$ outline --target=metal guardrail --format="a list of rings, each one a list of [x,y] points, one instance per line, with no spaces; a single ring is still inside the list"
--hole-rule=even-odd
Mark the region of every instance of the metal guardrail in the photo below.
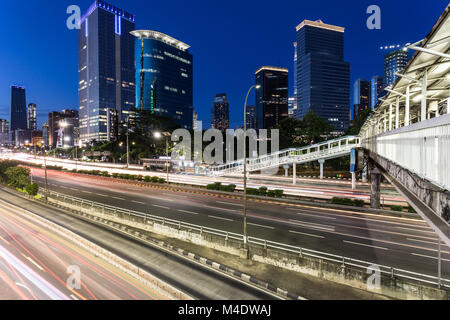
[[[361,269],[365,271],[371,268],[378,268],[381,274],[394,279],[405,279],[419,282],[423,284],[435,285],[441,288],[450,289],[450,279],[440,278],[434,276],[423,274],[402,269],[385,266],[361,260],[313,250],[254,237],[249,237],[247,241],[251,244],[258,245],[266,249],[274,249],[298,255],[300,257],[309,257],[340,264],[343,268],[348,267],[352,267]],[[232,239],[243,243],[244,239],[243,235],[235,233],[193,224],[150,214],[116,207],[83,199],[70,196],[49,190],[47,197],[54,197],[58,200],[80,207],[84,209],[96,210],[104,215],[109,215],[118,216],[122,218],[129,217],[141,218],[146,222],[150,222],[157,223],[180,230],[185,229],[191,232],[196,232],[201,235],[208,234],[221,237],[225,239]]]

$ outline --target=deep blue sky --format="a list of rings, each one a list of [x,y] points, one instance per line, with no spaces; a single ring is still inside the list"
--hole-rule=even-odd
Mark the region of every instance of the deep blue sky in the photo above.
[[[314,20],[321,19],[326,23],[346,27],[345,59],[351,63],[352,84],[359,77],[369,78],[383,72],[383,52],[378,49],[381,45],[412,43],[423,39],[446,7],[448,0],[382,0],[355,0],[351,1],[323,0],[310,1],[266,0],[177,0],[165,1],[109,0],[112,4],[136,15],[136,28],[161,31],[189,44],[195,60],[194,105],[204,123],[209,126],[211,103],[216,94],[226,92],[231,102],[231,127],[241,126],[244,100],[248,87],[254,83],[254,72],[262,65],[289,67],[291,75],[291,92],[293,88],[293,43],[296,37],[295,27],[305,19]],[[66,8],[73,3],[79,5],[83,12],[90,6],[92,0],[43,0],[9,1],[1,0],[3,14],[0,27],[0,38],[2,42],[0,53],[0,117],[9,119],[10,84],[24,85],[27,90],[27,102],[37,102],[39,126],[45,122],[49,111],[70,108],[77,109],[77,32],[66,29]],[[366,28],[367,7],[373,4],[380,5],[382,12],[382,30],[371,31]]]

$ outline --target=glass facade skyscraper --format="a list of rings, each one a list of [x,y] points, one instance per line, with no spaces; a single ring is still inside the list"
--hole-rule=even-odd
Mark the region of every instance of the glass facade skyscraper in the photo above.
[[[264,66],[255,72],[257,89],[256,90],[256,120],[257,129],[270,129],[278,125],[283,120],[289,117],[289,74],[288,69],[282,68]]]
[[[379,102],[379,98],[383,95],[384,88],[383,87],[383,77],[379,76],[373,76],[371,80],[371,92],[370,105],[373,111],[377,107]]]
[[[11,98],[10,121],[10,132],[17,130],[26,130],[28,126],[27,125],[27,116],[26,95],[25,88],[18,86],[11,86]]]
[[[177,125],[189,130],[193,128],[193,56],[188,52],[189,46],[182,42],[160,32],[148,30],[139,30],[131,32],[135,36],[136,84],[136,109],[139,111],[145,110],[172,119]]]
[[[361,111],[369,109],[369,100],[370,86],[368,81],[360,78],[355,81],[354,85],[353,96],[354,94],[353,101],[353,111],[351,116],[351,120],[355,120]]]
[[[36,131],[37,129],[37,108],[35,103],[30,103],[28,106],[28,129],[32,131]]]
[[[230,105],[226,94],[217,94],[215,99],[213,103],[211,115],[211,128],[219,130],[225,133],[230,127]]]
[[[385,88],[395,83],[398,77],[396,74],[397,72],[400,73],[404,70],[407,64],[408,60],[408,50],[401,49],[391,52],[385,56],[384,63],[384,88]]]
[[[107,115],[108,109],[117,110],[121,121],[127,122],[129,117],[133,115],[132,111],[135,106],[135,78],[134,55],[134,37],[129,33],[135,29],[135,16],[100,0],[96,0],[80,20],[80,28],[78,37],[79,63],[79,88],[80,140],[84,144],[94,141],[107,141],[112,138],[108,135],[108,120]]]
[[[349,126],[350,94],[350,64],[344,61],[344,28],[326,24],[320,20],[316,21],[304,20],[297,28],[297,68],[296,72],[298,92],[298,103],[296,117],[302,119],[310,109],[333,126],[336,132],[344,132]]]

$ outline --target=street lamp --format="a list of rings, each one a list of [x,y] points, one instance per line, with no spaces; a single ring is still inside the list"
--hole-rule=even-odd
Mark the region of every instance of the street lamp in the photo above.
[[[45,190],[46,188],[45,195],[45,200],[47,203],[48,199],[48,183],[47,170],[46,157],[46,153],[44,147],[44,141],[42,141],[42,150],[44,158],[44,162],[45,178]]]
[[[154,135],[155,138],[159,140],[160,139],[164,136],[166,141],[166,157],[167,157],[166,161],[167,181],[168,184],[169,182],[169,144],[168,137],[172,136],[171,135],[170,133],[166,132],[160,133],[162,132],[155,132]]]
[[[247,104],[248,98],[250,94],[253,89],[260,89],[261,85],[255,85],[251,86],[248,92],[245,100],[244,109],[244,245],[246,249],[248,243],[247,220],[247,165]]]

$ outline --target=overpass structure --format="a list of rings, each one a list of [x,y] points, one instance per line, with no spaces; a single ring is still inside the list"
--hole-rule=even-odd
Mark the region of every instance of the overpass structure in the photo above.
[[[321,178],[323,178],[323,163],[327,160],[344,156],[349,155],[352,150],[360,147],[360,138],[356,136],[347,136],[297,149],[289,149],[265,155],[255,158],[247,159],[247,168],[248,172],[263,171],[273,168],[277,168],[284,165],[293,165],[294,171],[294,185],[296,178],[296,164],[302,164],[317,161],[321,164]],[[208,174],[213,177],[237,174],[242,174],[244,170],[244,159],[222,165],[216,166],[210,168]]]
[[[372,168],[373,190],[377,191],[377,175],[382,174],[390,181],[447,244],[450,245],[450,79],[450,4],[424,39],[406,48],[416,52],[394,85],[387,89],[388,94],[382,98],[378,108],[364,125],[360,134],[361,145]]]

